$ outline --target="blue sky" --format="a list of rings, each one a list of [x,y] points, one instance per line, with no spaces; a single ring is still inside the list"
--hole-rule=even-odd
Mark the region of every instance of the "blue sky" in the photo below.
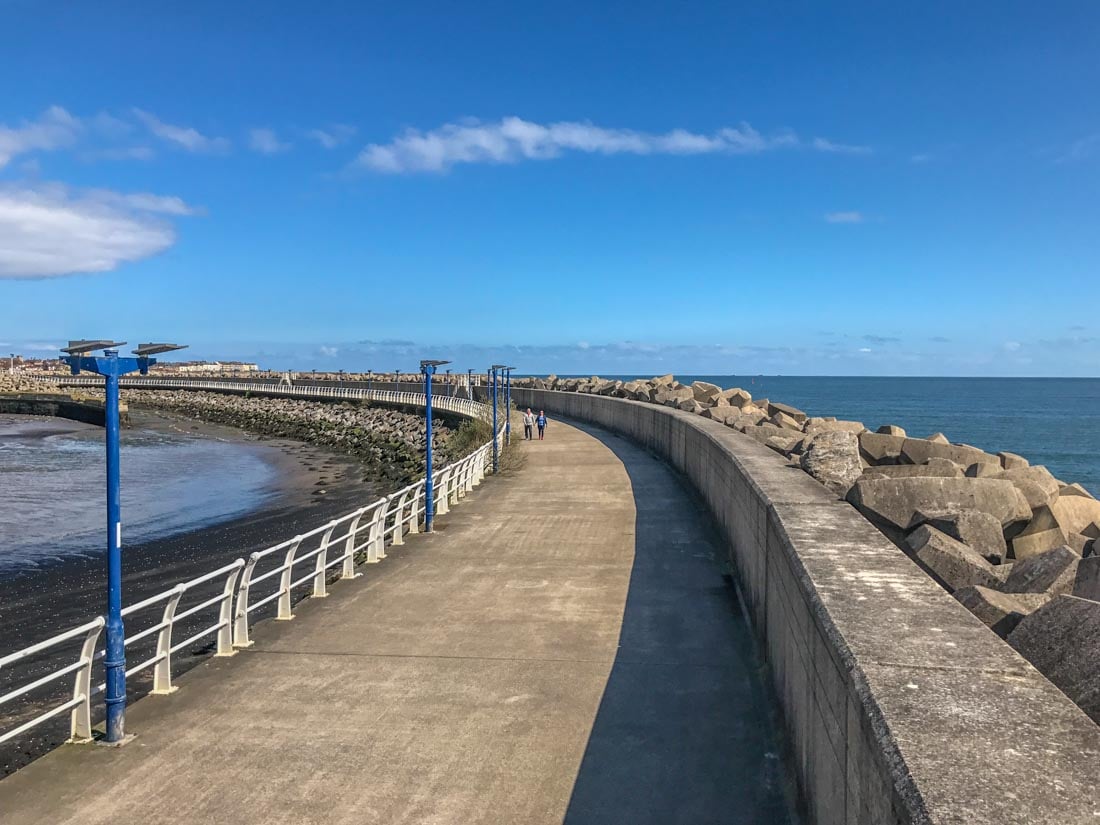
[[[77,4],[0,0],[0,349],[42,355],[71,336],[181,340],[195,357],[259,359],[265,366],[349,370],[412,368],[420,357],[451,357],[459,370],[505,359],[525,371],[940,375],[1100,375],[1100,95],[1100,7],[1093,3],[694,3],[513,3],[297,4]]]

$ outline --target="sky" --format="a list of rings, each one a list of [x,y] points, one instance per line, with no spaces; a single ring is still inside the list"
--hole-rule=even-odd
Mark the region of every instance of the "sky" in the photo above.
[[[457,371],[504,361],[530,373],[1099,376],[1100,368],[1100,6],[1093,2],[801,2],[309,3],[65,3],[0,0],[0,351],[51,357],[70,337],[188,343],[181,357],[256,360],[273,369],[414,370],[420,358],[449,358]]]

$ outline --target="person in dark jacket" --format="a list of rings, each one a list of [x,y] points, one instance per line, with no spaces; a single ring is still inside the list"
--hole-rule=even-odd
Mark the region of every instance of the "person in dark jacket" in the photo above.
[[[544,411],[541,410],[536,419],[536,423],[538,431],[538,436],[539,440],[544,440],[544,433],[547,421]]]

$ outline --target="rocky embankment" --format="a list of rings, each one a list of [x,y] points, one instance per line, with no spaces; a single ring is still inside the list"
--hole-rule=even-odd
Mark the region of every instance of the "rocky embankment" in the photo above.
[[[52,388],[45,387],[40,383],[21,377],[17,374],[13,375],[7,372],[0,372],[0,394],[19,393],[36,393],[49,392]]]
[[[132,406],[170,411],[213,423],[224,424],[262,435],[293,439],[328,448],[357,458],[366,464],[377,479],[408,484],[424,473],[425,434],[423,416],[352,401],[326,402],[286,398],[250,397],[217,393],[144,390],[122,390],[123,400]],[[452,431],[438,420],[433,427],[433,461],[438,469],[447,464],[446,445]]]
[[[665,405],[716,420],[764,444],[846,500],[991,629],[1021,653],[1095,720],[1100,723],[1100,502],[1081,486],[1056,479],[1047,469],[1009,451],[992,454],[971,445],[953,443],[941,432],[926,438],[911,438],[900,426],[885,425],[872,432],[860,422],[809,416],[801,410],[767,399],[755,399],[742,388],[724,390],[704,381],[685,386],[668,375],[649,380],[624,382],[602,379],[517,379],[517,386],[597,394]]]

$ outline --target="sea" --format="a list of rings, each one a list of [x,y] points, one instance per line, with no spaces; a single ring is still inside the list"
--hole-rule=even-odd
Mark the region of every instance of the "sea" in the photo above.
[[[941,431],[953,442],[969,444],[994,453],[1004,450],[1022,455],[1033,464],[1043,464],[1057,477],[1067,483],[1078,482],[1100,497],[1100,378],[996,378],[844,377],[709,375],[676,375],[684,385],[700,379],[727,389],[740,386],[754,396],[792,405],[811,415],[861,421],[871,430],[888,423],[902,426],[910,436],[925,437]],[[600,376],[625,380],[654,377],[650,375]]]
[[[74,555],[102,554],[106,544],[104,429],[60,419],[0,415],[0,574],[48,565]],[[257,446],[186,433],[136,427],[124,429],[121,438],[121,501],[124,545],[170,536],[237,517],[262,506],[275,492],[276,471]]]

